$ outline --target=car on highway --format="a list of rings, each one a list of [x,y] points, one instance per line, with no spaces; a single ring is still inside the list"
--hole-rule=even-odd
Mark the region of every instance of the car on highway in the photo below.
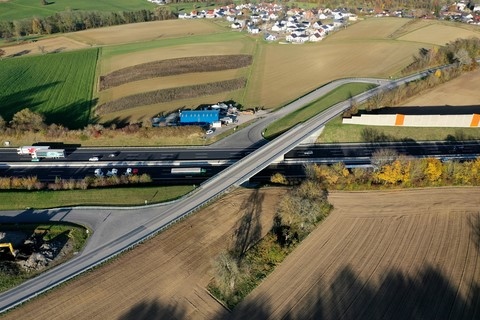
[[[138,174],[138,169],[134,168],[133,169],[131,168],[127,168],[124,174],[124,175],[128,176],[129,175],[135,174],[133,175]]]
[[[313,151],[311,150],[306,150],[308,151],[304,151],[303,154],[306,155],[313,155]]]
[[[97,156],[92,156],[94,157],[90,157],[89,160],[90,161],[94,162],[99,161],[99,157]]]
[[[117,152],[110,153],[108,156],[109,158],[113,158],[117,156],[119,154],[118,150]]]
[[[118,169],[114,168],[110,170],[109,170],[106,175],[109,176],[116,176],[118,173]]]

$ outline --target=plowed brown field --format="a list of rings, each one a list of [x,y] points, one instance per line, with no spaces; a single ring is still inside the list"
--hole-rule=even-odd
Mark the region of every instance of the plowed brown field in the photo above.
[[[330,200],[336,207],[331,215],[230,315],[204,289],[210,279],[211,261],[220,251],[236,241],[235,234],[242,220],[251,223],[251,227],[261,226],[262,234],[269,230],[276,205],[286,190],[278,189],[238,190],[114,261],[67,284],[7,314],[7,319],[221,319],[233,317],[239,319],[396,319],[475,319],[480,313],[480,196],[480,188],[439,188],[374,192],[331,193]]]
[[[206,208],[110,263],[91,272],[8,313],[5,319],[103,319],[182,319],[186,318],[201,319],[211,319],[221,312],[223,307],[204,290],[211,279],[211,262],[219,253],[238,240],[234,232],[249,221],[251,229],[263,235],[271,229],[276,204],[286,191],[285,189],[272,189],[252,190],[242,189],[233,192]]]
[[[329,198],[336,210],[275,270],[233,313],[234,319],[286,319],[478,319],[480,315],[480,205],[479,188],[444,188],[380,192],[332,193]]]

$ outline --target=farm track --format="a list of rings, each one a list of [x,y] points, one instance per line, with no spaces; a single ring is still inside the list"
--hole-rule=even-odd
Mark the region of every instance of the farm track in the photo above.
[[[413,318],[430,319],[473,319],[480,311],[479,304],[480,298],[479,289],[480,283],[478,225],[471,222],[477,220],[480,200],[470,196],[479,192],[478,188],[444,188],[362,193],[332,192],[329,197],[335,208],[332,214],[233,312],[232,319],[242,319],[248,314],[250,319],[278,319],[282,318],[305,319],[409,319]]]

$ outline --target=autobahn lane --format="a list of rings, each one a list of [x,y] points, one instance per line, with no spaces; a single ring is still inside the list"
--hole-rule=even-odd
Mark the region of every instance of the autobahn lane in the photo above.
[[[239,159],[247,155],[255,150],[255,148],[213,148],[195,147],[173,148],[163,148],[157,148],[66,148],[66,157],[63,159],[42,159],[41,162],[85,162],[94,156],[98,157],[100,163],[104,163],[124,161],[132,162],[137,161],[165,161],[200,160]],[[18,155],[16,149],[10,148],[0,149],[0,163],[17,162],[27,162],[31,160],[30,155]]]
[[[358,157],[370,157],[380,150],[385,149],[394,150],[400,155],[415,157],[419,158],[424,157],[432,157],[445,158],[457,156],[467,158],[473,158],[480,155],[480,141],[438,141],[420,142],[409,141],[405,142],[392,142],[370,143],[355,143],[333,144],[318,144],[307,146],[298,147],[285,154],[285,160],[294,159],[337,159]]]
[[[195,150],[177,150],[173,160],[171,150],[153,150],[150,156],[137,157],[139,151],[123,150],[113,159],[107,157],[97,162],[81,162],[71,161],[67,162],[56,160],[37,163],[25,162],[13,162],[6,165],[0,165],[0,176],[20,177],[37,176],[42,182],[53,182],[56,178],[71,179],[82,179],[86,177],[95,175],[95,170],[100,169],[104,175],[113,169],[117,169],[119,175],[125,174],[127,168],[136,169],[137,173],[150,175],[154,183],[161,185],[183,184],[198,183],[220,172],[227,167],[257,149],[203,149],[203,151]],[[342,162],[349,166],[370,164],[370,158],[378,151],[384,149],[395,150],[398,154],[410,157],[434,157],[444,160],[455,159],[460,160],[471,159],[480,155],[480,141],[452,142],[439,141],[419,143],[413,142],[356,143],[336,145],[328,144],[302,145],[286,153],[282,162],[286,165],[290,164],[309,163],[330,164],[338,162]],[[199,167],[206,170],[203,178],[190,175],[171,175],[171,168]],[[142,154],[147,152],[142,150]],[[272,165],[269,170],[273,169]]]

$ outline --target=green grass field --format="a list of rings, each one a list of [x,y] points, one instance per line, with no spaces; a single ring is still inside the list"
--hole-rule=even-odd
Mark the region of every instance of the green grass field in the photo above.
[[[360,125],[342,124],[342,118],[339,116],[328,123],[317,141],[319,143],[332,143],[355,142],[365,142],[362,137],[362,131],[368,128],[375,131],[379,135],[385,137],[390,141],[428,141],[443,140],[447,141],[456,140],[475,140],[480,139],[480,131],[476,128],[436,128],[430,127],[426,128],[418,127],[378,126],[368,126]]]
[[[94,0],[84,0],[80,1],[76,0],[47,0],[50,4],[46,5],[42,5],[40,0],[10,0],[6,2],[0,2],[0,20],[13,20],[17,19],[30,18],[34,16],[43,17],[53,15],[58,12],[69,10],[108,11],[129,11],[154,8],[155,5],[145,0],[104,0],[100,1]]]
[[[374,85],[366,83],[350,83],[341,86],[335,90],[329,93],[318,100],[311,103],[280,119],[267,127],[264,134],[265,138],[272,139],[298,124],[303,122],[309,119],[339,102],[345,101],[351,97],[368,90],[374,88]]]
[[[140,205],[144,205],[146,199],[149,204],[164,202],[176,199],[184,195],[194,189],[190,184],[189,186],[153,187],[118,188],[63,191],[4,191],[0,192],[0,210],[21,210],[29,207],[37,209],[60,207],[84,205],[113,205],[117,206]]]
[[[89,49],[72,52],[48,54],[43,55],[0,60],[0,82],[2,86],[0,93],[0,113],[5,120],[9,121],[15,113],[25,108],[29,108],[34,111],[44,113],[47,123],[61,123],[71,128],[79,128],[87,125],[90,115],[91,103],[98,49]]]

